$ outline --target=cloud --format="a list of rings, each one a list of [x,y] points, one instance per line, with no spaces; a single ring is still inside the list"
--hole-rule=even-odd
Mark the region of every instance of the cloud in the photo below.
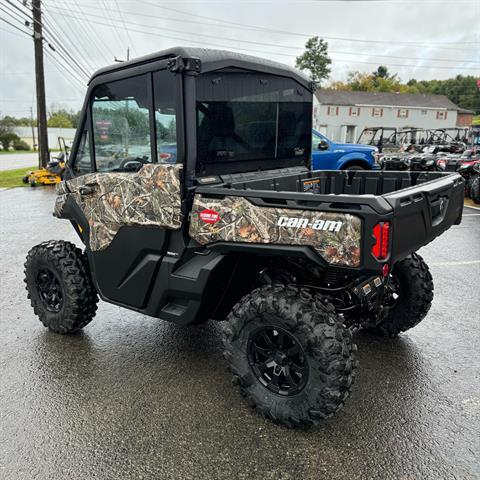
[[[265,57],[293,65],[310,34],[328,38],[332,60],[332,80],[344,80],[350,70],[371,71],[380,64],[386,65],[402,79],[444,79],[460,74],[480,75],[479,35],[477,26],[480,22],[480,2],[466,0],[454,1],[355,1],[351,2],[311,1],[248,1],[156,2],[152,0],[121,0],[104,2],[64,0],[45,0],[46,37],[57,49],[45,57],[47,104],[61,104],[67,108],[80,109],[86,87],[86,77],[74,66],[65,67],[76,77],[82,77],[81,85],[57,64],[66,64],[59,43],[63,43],[71,55],[90,73],[118,58],[125,58],[128,45],[135,57],[180,44],[229,49]],[[0,29],[0,114],[26,115],[32,105],[35,111],[34,91],[33,40],[1,22]],[[370,40],[365,43],[337,38]]]

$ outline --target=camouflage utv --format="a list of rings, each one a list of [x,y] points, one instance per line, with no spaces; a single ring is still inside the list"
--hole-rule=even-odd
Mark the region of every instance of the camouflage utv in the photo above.
[[[351,331],[358,327],[393,336],[418,324],[429,311],[434,289],[428,267],[415,251],[461,220],[464,180],[456,173],[369,171],[310,171],[313,84],[297,71],[270,61],[222,51],[176,48],[99,70],[90,81],[78,131],[63,182],[58,185],[54,216],[69,220],[85,247],[84,252],[67,241],[49,241],[33,247],[26,260],[26,285],[32,305],[43,325],[58,333],[72,333],[86,326],[95,315],[98,298],[155,317],[185,325],[224,319],[224,354],[234,379],[251,406],[270,419],[288,426],[314,425],[339,411],[351,391],[357,365]]]

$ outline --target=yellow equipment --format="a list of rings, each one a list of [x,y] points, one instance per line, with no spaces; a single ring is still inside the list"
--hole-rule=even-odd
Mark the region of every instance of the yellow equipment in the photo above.
[[[58,140],[62,151],[59,154],[53,161],[48,162],[47,166],[40,169],[27,172],[22,179],[23,183],[28,184],[33,187],[40,185],[54,185],[62,181],[65,165],[68,158],[68,148],[65,144],[65,140],[59,136]]]

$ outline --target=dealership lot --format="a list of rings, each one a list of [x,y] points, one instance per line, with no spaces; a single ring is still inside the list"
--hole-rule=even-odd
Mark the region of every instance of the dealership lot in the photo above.
[[[87,479],[160,478],[331,479],[356,478],[401,479],[479,478],[480,371],[478,319],[480,315],[479,283],[480,279],[480,209],[465,208],[463,224],[454,227],[420,252],[431,268],[435,283],[434,306],[422,324],[397,339],[387,340],[358,333],[360,368],[353,394],[343,411],[320,429],[292,431],[271,424],[252,413],[232,386],[220,354],[219,325],[213,323],[198,327],[177,327],[102,302],[93,323],[77,336],[59,336],[47,332],[37,320],[25,297],[22,268],[26,253],[31,246],[49,238],[77,240],[69,223],[52,218],[53,194],[52,190],[20,188],[0,191],[1,207],[0,251],[3,265],[0,299],[0,477],[8,479],[52,478]]]

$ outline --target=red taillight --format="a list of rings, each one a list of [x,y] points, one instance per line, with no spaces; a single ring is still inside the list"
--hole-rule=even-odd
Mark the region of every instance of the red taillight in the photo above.
[[[375,239],[375,243],[372,247],[372,254],[379,260],[383,260],[387,258],[389,254],[390,234],[390,222],[383,222],[378,224],[374,227],[372,232]]]
[[[438,161],[437,159],[437,164],[441,169],[445,170],[447,162],[445,159],[439,159]]]
[[[381,224],[377,224],[373,229],[373,237],[374,235],[376,241],[372,248],[372,253],[376,258],[380,258],[381,240],[381,233],[382,229]]]
[[[170,153],[162,152],[160,152],[158,156],[160,160],[168,160],[173,156]]]

